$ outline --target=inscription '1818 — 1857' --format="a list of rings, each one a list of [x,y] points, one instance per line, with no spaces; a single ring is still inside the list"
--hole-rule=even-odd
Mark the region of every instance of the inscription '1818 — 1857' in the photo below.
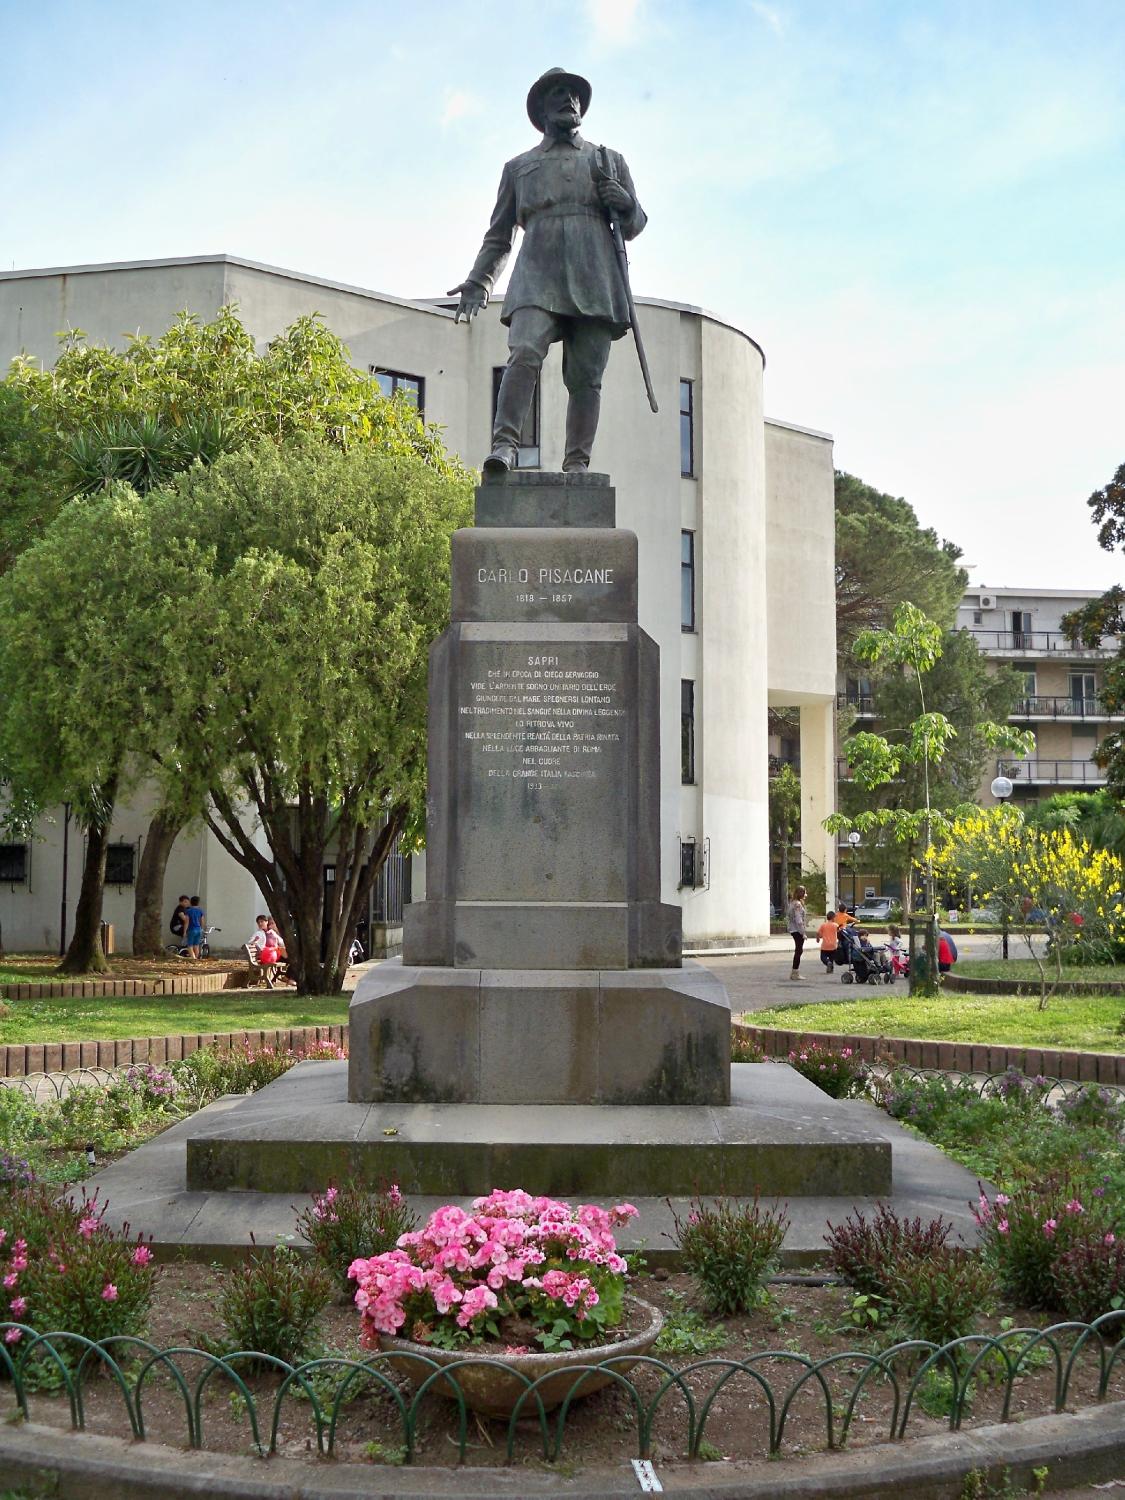
[[[569,664],[562,653],[527,653],[512,660],[512,666],[490,666],[469,675],[468,690],[459,708],[461,737],[473,754],[481,756],[480,770],[487,781],[512,780],[534,790],[570,780],[597,780],[606,755],[614,756],[622,744],[621,719],[625,716],[619,685],[611,676],[588,663]]]

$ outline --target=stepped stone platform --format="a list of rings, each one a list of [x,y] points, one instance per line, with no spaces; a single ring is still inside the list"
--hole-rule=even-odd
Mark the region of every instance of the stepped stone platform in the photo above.
[[[306,1190],[256,1190],[188,1187],[186,1162],[193,1140],[209,1148],[218,1139],[242,1136],[252,1106],[261,1126],[265,1104],[273,1114],[282,1086],[311,1076],[307,1097],[342,1099],[343,1064],[304,1063],[257,1096],[229,1096],[176,1125],[94,1176],[86,1186],[107,1200],[107,1221],[151,1236],[158,1256],[229,1262],[244,1257],[251,1249],[251,1234],[259,1245],[295,1237],[295,1213],[309,1201],[304,1193],[327,1185],[316,1140],[307,1149],[291,1135],[288,1152],[296,1159],[313,1152]],[[802,1124],[839,1132],[841,1141],[866,1142],[891,1163],[889,1185],[854,1190],[827,1174],[803,1175],[796,1191],[783,1194],[791,1223],[781,1255],[786,1267],[807,1266],[821,1255],[826,1219],[837,1223],[855,1210],[870,1211],[878,1200],[888,1201],[900,1214],[928,1219],[940,1214],[953,1223],[962,1240],[972,1244],[977,1236],[968,1203],[976,1198],[976,1177],[865,1101],[833,1101],[785,1065],[739,1063],[731,1068],[735,1102],[753,1100],[762,1118],[774,1121],[780,1132]],[[701,1176],[683,1192],[652,1194],[631,1187],[624,1192],[580,1194],[595,1199],[626,1197],[640,1209],[621,1240],[625,1253],[642,1246],[652,1263],[676,1263],[673,1211],[685,1216],[695,1192],[706,1197],[720,1190],[720,1156],[713,1148],[700,1150]],[[410,1203],[422,1217],[449,1200],[468,1208],[475,1193],[412,1193]],[[393,1149],[397,1137],[381,1135],[371,1137],[370,1161],[388,1181],[393,1179],[396,1165],[394,1149],[379,1157],[379,1144]],[[483,1182],[483,1189],[521,1185],[502,1162],[492,1157],[489,1165],[505,1174]],[[806,1154],[802,1168],[815,1167],[815,1151]],[[667,1121],[670,1110],[651,1110]],[[493,1115],[493,1108],[479,1105],[481,1113]]]
[[[303,1064],[213,1122],[202,1122],[187,1141],[186,1184],[190,1190],[247,1190],[303,1194],[322,1188],[330,1179],[378,1185],[393,1180],[407,1193],[456,1197],[487,1193],[494,1186],[520,1186],[531,1192],[565,1196],[753,1195],[884,1194],[891,1190],[891,1151],[886,1141],[849,1118],[839,1105],[782,1064],[738,1074],[731,1105],[703,1106],[352,1103],[347,1100],[346,1064]]]

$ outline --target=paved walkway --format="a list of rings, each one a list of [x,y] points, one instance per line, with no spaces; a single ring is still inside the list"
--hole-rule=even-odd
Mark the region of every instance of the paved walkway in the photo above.
[[[699,957],[696,961],[714,971],[723,981],[730,997],[733,1015],[769,1009],[774,1006],[856,1000],[865,997],[865,988],[843,984],[839,972],[829,974],[821,962],[815,938],[806,945],[801,965],[802,981],[794,982],[789,979],[792,955],[792,940],[786,936],[772,935],[764,952],[726,957]],[[960,957],[979,959],[1000,958],[1000,937],[989,934],[975,934],[956,937]],[[905,994],[905,981],[899,980],[895,987]],[[1012,948],[1012,957],[1022,956]]]

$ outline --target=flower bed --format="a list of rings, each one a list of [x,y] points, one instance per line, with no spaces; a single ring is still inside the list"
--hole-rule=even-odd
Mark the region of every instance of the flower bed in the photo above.
[[[858,1447],[1087,1405],[1102,1400],[1125,1400],[1125,1350],[1113,1342],[1125,1328],[1119,1316],[1102,1324],[1103,1338],[1069,1324],[1051,1331],[1046,1321],[1006,1303],[979,1323],[972,1342],[924,1357],[868,1323],[856,1323],[855,1291],[835,1286],[774,1285],[754,1312],[726,1319],[707,1314],[686,1274],[631,1277],[630,1289],[665,1315],[662,1341],[620,1381],[570,1406],[563,1421],[478,1419],[463,1425],[458,1404],[435,1390],[412,1394],[389,1354],[362,1349],[353,1308],[329,1305],[317,1321],[314,1355],[287,1381],[291,1367],[219,1356],[227,1346],[219,1311],[228,1272],[184,1262],[156,1270],[146,1346],[110,1345],[124,1384],[92,1356],[85,1381],[76,1386],[86,1430],[223,1452],[270,1451],[315,1463],[321,1453],[357,1463],[486,1466],[554,1459],[606,1467],[647,1455],[672,1472],[700,1459],[800,1456],[844,1441]],[[47,1363],[42,1352],[23,1366],[19,1387],[0,1378],[0,1399],[15,1407],[22,1395],[30,1420],[67,1429],[73,1422],[66,1388],[42,1389],[33,1368]],[[179,1369],[190,1391],[202,1379],[196,1423],[169,1369]],[[165,1362],[153,1359],[156,1349],[180,1349]],[[689,1416],[684,1392],[695,1402],[696,1421]]]

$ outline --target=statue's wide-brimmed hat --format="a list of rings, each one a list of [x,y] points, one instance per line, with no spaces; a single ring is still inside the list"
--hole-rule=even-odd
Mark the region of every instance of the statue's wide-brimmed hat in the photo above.
[[[553,87],[559,84],[571,85],[578,97],[583,116],[587,113],[592,95],[592,88],[588,80],[579,75],[570,72],[560,67],[556,67],[548,70],[533,84],[527,97],[527,111],[532,124],[538,129],[542,130],[541,103],[543,95]]]

